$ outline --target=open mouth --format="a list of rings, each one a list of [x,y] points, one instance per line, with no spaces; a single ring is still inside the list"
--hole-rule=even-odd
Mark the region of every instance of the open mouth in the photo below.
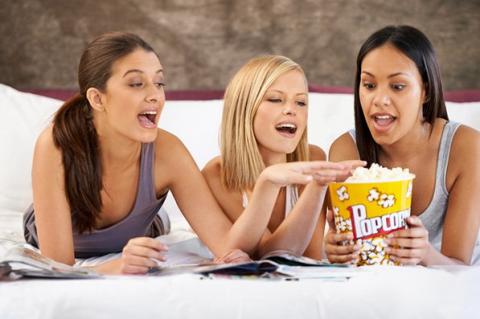
[[[389,115],[376,115],[372,117],[376,125],[380,127],[386,127],[393,123],[395,121],[396,117]]]
[[[275,127],[278,132],[291,135],[293,135],[295,134],[297,130],[297,126],[295,124],[291,123],[281,123]]]
[[[156,127],[156,125],[157,111],[147,111],[141,113],[137,116],[139,120],[141,125],[146,128],[151,128]]]

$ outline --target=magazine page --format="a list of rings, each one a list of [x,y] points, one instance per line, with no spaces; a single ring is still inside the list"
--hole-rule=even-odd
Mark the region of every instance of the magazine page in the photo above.
[[[191,265],[173,265],[166,267],[161,267],[153,268],[148,274],[159,276],[190,273],[205,275],[215,274],[218,275],[243,276],[260,276],[266,273],[274,273],[280,266],[274,262],[267,260],[262,260],[260,261],[254,261],[238,263],[216,264],[212,262],[204,264]]]
[[[343,264],[333,264],[325,260],[318,260],[304,256],[295,255],[291,252],[287,250],[276,250],[266,254],[261,258],[264,260],[270,260],[275,262],[281,265],[298,266],[313,267],[349,267],[349,265]]]
[[[8,275],[15,278],[22,277],[49,278],[96,278],[101,277],[96,272],[83,268],[74,267],[57,262],[40,254],[39,252],[32,248],[26,247],[25,244],[2,240],[0,243],[0,273],[3,277]]]

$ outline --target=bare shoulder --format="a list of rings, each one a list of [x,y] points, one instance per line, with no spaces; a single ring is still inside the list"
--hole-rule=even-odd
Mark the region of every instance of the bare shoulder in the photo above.
[[[222,160],[221,156],[217,156],[209,161],[202,170],[202,174],[203,174],[211,191],[224,212],[232,222],[236,220],[239,217],[243,210],[242,203],[242,196],[239,192],[227,189],[222,182],[221,173],[222,175]]]
[[[468,170],[472,169],[472,165],[479,166],[478,158],[480,157],[480,132],[470,127],[464,125],[460,125],[457,130],[453,138],[451,147],[450,156],[450,164],[452,164],[460,170]]]
[[[318,146],[313,144],[309,144],[309,156],[311,160],[326,160],[326,154],[324,150]]]
[[[218,180],[220,180],[221,174],[221,156],[218,156],[213,158],[206,164],[202,170],[202,173],[206,179],[209,184],[213,181]]]
[[[480,146],[480,132],[475,129],[465,125],[460,125],[457,130],[454,136],[453,141],[452,147],[458,148],[459,150],[468,151],[468,152],[477,150]]]
[[[163,129],[159,128],[158,127],[158,132],[157,137],[155,141],[157,150],[158,149],[167,150],[169,151],[164,153],[167,153],[171,151],[177,151],[180,149],[186,148],[185,147],[181,140],[175,135]]]
[[[34,161],[38,161],[39,159],[54,160],[51,163],[58,166],[59,159],[61,163],[61,150],[55,145],[53,137],[53,125],[50,125],[42,131],[38,137],[36,141],[34,153]]]
[[[329,154],[329,160],[336,162],[346,160],[352,160],[360,158],[357,148],[356,143],[348,132],[347,132],[336,138],[330,147]]]

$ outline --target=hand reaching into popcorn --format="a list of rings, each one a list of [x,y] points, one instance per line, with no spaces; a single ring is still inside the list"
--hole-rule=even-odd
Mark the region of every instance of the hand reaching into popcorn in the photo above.
[[[351,175],[351,171],[357,167],[363,166],[366,164],[364,161],[354,160],[352,161],[345,161],[336,163],[325,161],[293,162],[278,164],[267,167],[261,174],[263,178],[278,186],[285,186],[289,184],[306,184],[313,180],[315,180],[318,184],[323,186],[329,183],[344,179]]]

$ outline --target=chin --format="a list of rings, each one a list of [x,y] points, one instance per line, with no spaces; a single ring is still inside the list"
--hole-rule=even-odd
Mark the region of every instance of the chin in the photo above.
[[[142,143],[150,143],[154,142],[157,138],[158,134],[158,129],[154,130],[151,131],[153,132],[145,133],[144,133],[138,136],[137,140]]]

